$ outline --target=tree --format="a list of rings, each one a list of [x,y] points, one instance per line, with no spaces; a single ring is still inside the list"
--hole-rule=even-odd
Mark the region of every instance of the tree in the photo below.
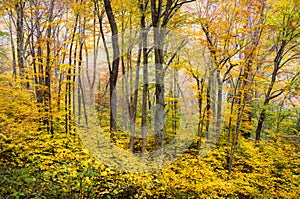
[[[7,68],[7,66],[6,68],[5,63],[9,61],[8,55],[8,51],[5,46],[8,45],[3,42],[4,43],[0,44],[0,74],[1,74],[8,69]],[[8,33],[4,32],[0,30],[0,38],[4,41],[8,40],[9,36]],[[13,72],[13,76],[15,77],[15,73]],[[13,70],[14,72],[15,70],[15,68],[13,68]]]
[[[110,76],[109,80],[110,88],[110,122],[111,138],[114,139],[114,131],[116,131],[117,125],[116,121],[117,101],[116,87],[118,75],[119,63],[120,57],[120,52],[118,40],[119,40],[117,24],[115,20],[115,17],[112,9],[110,0],[104,0],[104,4],[106,13],[107,15],[111,30],[112,37],[113,55],[112,67],[109,67]]]
[[[19,72],[21,77],[24,77],[24,70],[26,66],[25,63],[25,58],[24,39],[24,35],[25,37],[24,30],[24,19],[25,1],[16,1],[15,5],[15,9],[17,14],[16,24],[17,40],[17,52],[18,62]]]
[[[147,40],[148,36],[148,29],[146,29],[146,11],[148,6],[149,0],[145,0],[147,1],[139,1],[139,6],[141,14],[141,20],[142,42],[143,63],[143,83],[142,104],[142,120],[141,124],[142,136],[142,155],[145,155],[146,149],[146,140],[147,112],[147,98],[149,86],[148,79],[148,44]]]
[[[293,50],[299,46],[298,40],[300,35],[299,14],[299,7],[293,4],[286,2],[278,3],[280,2],[275,2],[273,9],[274,9],[274,13],[278,13],[275,15],[268,15],[270,29],[271,34],[271,38],[275,40],[271,50],[275,52],[271,72],[271,76],[270,81],[267,88],[259,117],[257,126],[255,134],[255,140],[258,141],[261,139],[261,133],[263,125],[267,115],[266,111],[270,101],[276,98],[286,91],[289,87],[289,84],[286,84],[283,88],[276,89],[275,85],[278,80],[280,73],[292,61],[300,58],[299,52]],[[291,79],[291,83],[297,79],[298,73]]]
[[[153,30],[154,47],[155,67],[155,99],[156,103],[155,118],[155,145],[157,150],[160,150],[161,154],[164,150],[164,129],[165,111],[164,112],[165,105],[165,101],[164,97],[165,91],[164,83],[165,71],[165,67],[168,67],[168,65],[165,66],[164,46],[164,42],[167,32],[167,28],[170,21],[176,12],[180,9],[183,4],[189,3],[195,0],[186,0],[182,1],[174,0],[166,0],[165,6],[163,0],[151,0],[151,15]]]
[[[251,126],[251,116],[252,86],[255,74],[255,70],[259,64],[259,53],[261,37],[263,31],[265,16],[264,17],[265,7],[265,2],[260,0],[251,2],[239,1],[229,1],[207,2],[199,3],[198,11],[201,28],[204,34],[204,38],[205,44],[209,50],[213,65],[209,70],[208,79],[208,89],[212,95],[207,95],[207,100],[206,104],[208,120],[211,120],[210,111],[216,109],[217,115],[216,130],[220,136],[221,131],[221,123],[222,107],[223,85],[226,84],[229,86],[228,101],[231,102],[228,123],[228,127],[227,144],[231,146],[229,153],[228,162],[229,174],[230,174],[233,160],[237,145],[239,135],[241,132],[244,137],[249,138],[251,134],[248,126]],[[216,88],[211,85],[211,77],[215,77],[217,84]]]

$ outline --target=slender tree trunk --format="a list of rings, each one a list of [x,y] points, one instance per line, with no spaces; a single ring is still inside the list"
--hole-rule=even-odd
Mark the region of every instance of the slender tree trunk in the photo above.
[[[217,136],[220,136],[222,130],[221,126],[222,114],[222,107],[223,101],[222,103],[223,87],[222,89],[223,81],[222,83],[221,78],[220,69],[217,69],[217,87],[217,107],[216,128],[216,132]]]
[[[103,10],[100,14],[99,6],[97,2],[95,0],[94,5],[93,25],[93,60],[92,79],[90,76],[88,52],[86,41],[84,41],[86,58],[86,68],[89,70],[86,70],[86,74],[88,82],[89,88],[89,105],[92,110],[94,109],[94,102],[95,104],[94,94],[96,79],[96,71],[97,61],[99,49],[99,45],[101,36],[101,32],[100,31],[96,37],[96,22],[97,18],[96,18],[98,15],[99,22],[102,20],[103,16]],[[93,114],[93,113],[94,112],[90,113]]]
[[[209,72],[208,87],[207,85],[206,99],[205,120],[206,136],[207,141],[210,137],[209,132],[211,116],[212,116],[212,107],[211,109],[212,103],[212,94],[211,96],[212,90],[212,75],[213,75],[211,71]]]
[[[61,108],[61,104],[62,96],[61,98],[62,93],[62,89],[64,77],[64,73],[62,71],[59,76],[58,86],[58,90],[57,95],[58,95],[57,106],[58,110],[61,110],[62,106]],[[61,64],[64,64],[65,62],[65,60],[67,52],[65,51],[62,52]],[[65,43],[63,46],[64,50],[65,48],[66,50],[67,46]],[[65,36],[64,40],[67,41],[67,34],[65,34]],[[68,30],[70,29],[66,27],[66,32],[70,31]],[[66,104],[65,105],[66,107]]]
[[[17,50],[18,64],[20,77],[24,77],[25,76],[24,72],[25,66],[25,61],[24,42],[24,14],[25,2],[21,1],[16,1],[15,7],[17,15],[16,29],[17,35]]]
[[[162,153],[164,150],[164,127],[165,111],[164,86],[163,62],[163,51],[161,41],[163,36],[160,31],[156,28],[154,26],[154,39],[155,67],[155,89],[156,87],[155,94],[156,105],[155,114],[155,133],[156,149],[160,149]]]
[[[75,43],[75,47],[73,57],[73,65],[72,70],[73,68],[71,82],[72,82],[71,86],[72,92],[73,96],[72,94],[72,100],[70,101],[74,102],[72,104],[72,112],[73,110],[72,114],[73,118],[76,118],[76,94],[75,96],[76,90],[76,74],[75,76],[76,72],[77,58],[78,45],[78,41],[76,39]],[[79,32],[81,28],[81,25],[78,26]],[[80,25],[80,21],[79,19],[79,23]],[[71,121],[74,122],[74,121],[75,120]],[[79,89],[78,87],[77,89]]]
[[[71,78],[72,72],[71,68],[72,64],[72,57],[73,45],[77,28],[78,18],[79,20],[79,16],[77,13],[74,26],[71,38],[71,43],[69,49],[69,67],[67,71],[66,79],[67,79],[66,85],[65,102],[65,133],[68,134],[71,129],[71,113],[72,115],[71,108],[71,95],[72,97],[71,92],[72,87]]]
[[[139,78],[139,74],[141,61],[142,47],[142,40],[143,38],[142,31],[140,31],[139,45],[137,61],[136,68],[135,84],[134,88],[133,97],[130,104],[131,108],[130,114],[131,112],[130,119],[130,151],[133,152],[134,145],[135,127],[136,118],[137,106],[138,94]]]
[[[83,106],[83,108],[85,121],[85,125],[88,126],[88,118],[87,114],[86,105],[85,94],[83,85],[82,80],[82,72],[81,74],[82,69],[83,53],[83,48],[84,42],[82,41],[83,39],[80,42],[79,54],[78,67],[78,122],[80,125],[81,111],[81,102]],[[85,20],[87,19],[84,19],[84,24],[82,32],[83,36],[85,33]]]
[[[172,130],[174,133],[175,136],[177,132],[177,120],[178,102],[178,95],[179,97],[178,88],[178,70],[174,69],[173,72],[172,90],[172,119],[171,117],[172,123]],[[179,61],[178,62],[179,64]]]
[[[202,133],[203,119],[202,114],[203,96],[204,84],[204,80],[203,78],[199,79],[199,77],[195,76],[193,77],[196,79],[197,85],[197,89],[198,97],[197,95],[198,107],[198,111],[199,115],[198,119],[197,134],[197,147],[199,148],[201,145]]]
[[[117,128],[116,118],[117,104],[117,100],[116,87],[118,75],[119,62],[120,58],[119,57],[120,53],[118,41],[118,31],[117,26],[111,5],[110,0],[104,0],[105,11],[106,11],[112,34],[113,55],[113,58],[112,67],[110,70],[110,77],[109,81],[110,85],[110,123],[111,139],[114,140],[115,134],[115,132]]]
[[[246,104],[243,95],[242,93],[239,106],[237,122],[236,123],[234,134],[232,139],[232,143],[230,153],[229,161],[228,172],[228,176],[230,177],[233,165],[234,158],[234,154],[236,150],[237,146],[238,138],[240,129],[243,116],[244,109]],[[242,92],[244,92],[243,90]]]
[[[125,59],[124,61],[125,53],[125,43],[124,39],[125,29],[125,24],[124,13],[122,13],[121,32],[122,32],[121,37],[121,61],[122,79],[122,105],[123,103],[122,110],[122,129],[127,130],[128,128],[128,112],[126,107],[127,106],[123,105],[127,103],[127,99],[128,93],[126,92],[127,90],[127,78],[125,66]]]
[[[52,31],[51,23],[53,20],[53,14],[54,4],[54,0],[52,0],[49,12],[50,12],[49,15],[48,21],[49,19],[49,24],[47,28],[47,32],[46,53],[46,60],[45,81],[45,85],[47,88],[47,90],[44,96],[45,98],[45,111],[48,116],[47,121],[47,130],[53,137],[54,132],[53,127],[52,105],[51,100],[51,56],[50,58],[51,52],[51,48],[50,44]]]
[[[157,3],[155,0],[151,0],[151,5],[152,23],[153,27],[154,45],[155,67],[155,95],[156,105],[154,122],[155,134],[155,146],[156,150],[160,150],[161,155],[164,150],[164,121],[165,113],[164,109],[165,105],[164,96],[164,87],[163,54],[163,46],[162,42],[164,41],[164,30],[160,26],[160,20],[162,9],[162,0],[159,0]]]
[[[261,137],[261,133],[264,121],[265,121],[266,115],[266,111],[267,107],[265,107],[269,104],[270,100],[280,95],[281,93],[274,95],[272,95],[272,92],[274,84],[275,84],[279,69],[280,69],[280,64],[283,57],[285,46],[286,48],[286,41],[282,41],[280,48],[277,53],[274,61],[274,65],[272,74],[271,81],[268,88],[265,99],[263,105],[263,107],[259,117],[258,124],[256,129],[255,138],[256,141],[259,141]]]
[[[45,82],[44,84],[45,77],[44,72],[44,68],[43,64],[44,62],[42,56],[43,58],[43,52],[41,46],[42,45],[38,45],[37,50],[38,69],[38,82],[39,86],[44,86]],[[42,89],[39,87],[37,90],[37,103],[41,105],[42,105],[44,98]],[[38,21],[37,24],[37,34],[36,39],[38,43],[41,42],[42,34],[42,33],[40,29],[41,26]],[[35,46],[34,41],[31,41],[34,43],[31,45]]]
[[[229,123],[228,126],[227,141],[227,144],[230,145],[230,141],[232,129],[232,123],[233,117],[234,107],[236,102],[236,98],[239,81],[239,77],[236,84],[236,85],[235,87],[232,79],[232,86],[234,86],[234,93],[231,95],[232,99],[230,109]]]
[[[149,86],[148,79],[148,31],[146,28],[146,17],[144,13],[147,7],[148,1],[146,1],[145,4],[141,3],[140,6],[140,10],[142,15],[141,18],[142,39],[143,61],[143,84],[142,103],[142,121],[141,125],[142,135],[142,156],[145,156],[147,139],[146,137],[147,133],[147,98],[149,90],[148,87]]]
[[[270,82],[268,90],[266,96],[266,97],[264,101],[262,110],[259,117],[258,124],[256,129],[255,140],[258,141],[259,141],[261,137],[261,133],[264,121],[265,121],[266,115],[266,107],[269,103],[271,97],[271,93],[273,88],[274,83],[275,83],[278,70],[274,70],[272,74],[271,84]],[[275,65],[275,69],[277,68]]]
[[[234,158],[234,154],[236,150],[238,141],[239,134],[243,120],[244,112],[247,102],[247,96],[249,84],[247,78],[248,76],[247,69],[245,69],[243,75],[242,72],[241,72],[238,78],[236,88],[235,90],[238,90],[237,98],[239,101],[238,105],[237,118],[236,122],[235,127],[234,133],[232,137],[232,141],[229,158],[228,173],[229,177],[231,174]],[[238,83],[241,81],[241,84]],[[240,88],[239,86],[240,84]]]
[[[13,36],[12,26],[13,20],[12,15],[10,10],[9,17],[9,21],[8,25],[10,37],[11,48],[12,54],[12,59],[13,75],[14,79],[18,78],[17,77],[17,64],[16,59],[15,46]],[[36,73],[35,74],[36,76]]]

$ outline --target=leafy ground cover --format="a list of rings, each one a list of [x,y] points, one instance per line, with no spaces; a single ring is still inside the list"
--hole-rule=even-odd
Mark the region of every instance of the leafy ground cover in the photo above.
[[[2,84],[0,90],[0,198],[300,198],[300,165],[299,142],[295,138],[288,139],[280,133],[270,133],[268,138],[261,141],[259,145],[255,145],[253,141],[240,138],[231,177],[228,177],[227,167],[228,153],[229,149],[221,139],[217,146],[204,158],[198,157],[196,151],[191,149],[175,162],[167,167],[152,173],[133,174],[121,172],[105,166],[105,162],[100,162],[93,158],[83,146],[77,134],[66,134],[59,131],[61,125],[58,120],[55,124],[56,131],[53,136],[39,130],[39,119],[41,115],[32,100],[34,96],[29,92],[21,88]]]

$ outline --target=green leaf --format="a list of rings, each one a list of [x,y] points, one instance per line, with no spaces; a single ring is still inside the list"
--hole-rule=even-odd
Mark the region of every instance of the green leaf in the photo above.
[[[0,30],[0,36],[8,36],[8,33],[4,32]]]
[[[34,183],[34,178],[26,177],[24,180],[25,182],[29,184]]]

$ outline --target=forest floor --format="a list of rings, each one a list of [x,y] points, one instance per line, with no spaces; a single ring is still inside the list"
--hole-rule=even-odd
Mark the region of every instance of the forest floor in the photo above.
[[[83,146],[77,133],[69,134],[63,133],[63,124],[56,122],[55,126],[56,130],[53,136],[43,131],[39,131],[39,113],[34,104],[32,94],[20,88],[8,86],[2,84],[0,90],[0,198],[296,198],[300,198],[300,156],[299,135],[287,136],[281,132],[269,134],[268,139],[263,140],[257,145],[250,139],[240,138],[235,156],[232,173],[228,176],[228,153],[230,149],[222,137],[215,147],[204,157],[197,156],[192,148],[171,164],[154,172],[137,174],[118,171],[107,166],[93,157]]]

